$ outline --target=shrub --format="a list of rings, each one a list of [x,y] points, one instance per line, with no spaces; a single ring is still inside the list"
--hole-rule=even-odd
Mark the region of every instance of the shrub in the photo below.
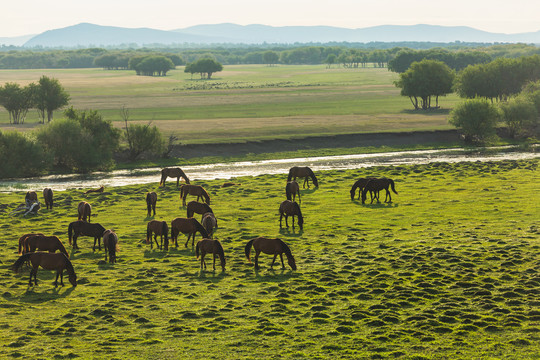
[[[510,133],[513,137],[532,135],[538,123],[538,112],[534,103],[525,96],[519,96],[509,100],[508,102],[499,104],[502,111],[502,116],[507,126]]]
[[[13,131],[2,133],[0,130],[0,157],[2,160],[0,163],[0,178],[35,176],[45,173],[49,168],[52,163],[52,156],[48,153],[32,138],[19,132]]]
[[[150,127],[150,124],[143,125],[139,124],[130,124],[126,133],[130,154],[130,159],[134,160],[144,152],[148,151],[160,155],[164,148],[164,141],[160,131],[155,125]]]
[[[500,116],[498,108],[486,99],[469,99],[457,105],[450,114],[449,122],[461,130],[465,141],[469,143],[482,143],[495,136],[496,131],[495,127]]]

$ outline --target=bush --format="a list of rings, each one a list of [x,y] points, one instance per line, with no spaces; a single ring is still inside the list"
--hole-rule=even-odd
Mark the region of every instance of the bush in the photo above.
[[[534,103],[525,96],[520,96],[510,99],[508,102],[499,104],[502,111],[502,116],[507,126],[510,133],[513,137],[533,135],[534,131],[538,124],[538,112]]]
[[[44,149],[32,138],[24,134],[14,131],[2,133],[0,130],[0,157],[2,160],[0,163],[0,178],[19,177],[35,176],[46,173],[52,163],[52,156],[44,151]]]
[[[150,124],[143,125],[137,124],[130,124],[126,133],[126,136],[128,143],[130,155],[130,159],[134,160],[135,159],[144,152],[148,151],[157,154],[161,154],[164,148],[164,142],[161,134],[159,130],[156,126],[150,126]]]
[[[457,105],[450,114],[449,123],[460,129],[464,137],[465,142],[470,143],[482,143],[487,141],[491,138],[495,136],[496,131],[495,127],[500,117],[499,111],[497,107],[485,99],[469,99]]]

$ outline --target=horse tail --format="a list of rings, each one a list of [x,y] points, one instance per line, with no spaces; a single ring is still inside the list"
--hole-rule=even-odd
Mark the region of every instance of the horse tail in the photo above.
[[[146,197],[147,209],[149,215],[151,212],[151,196],[149,192],[146,195]]]
[[[179,190],[180,192],[180,200],[182,200],[184,193],[184,186],[186,185],[182,184],[184,185],[181,185]]]
[[[66,255],[66,257],[70,257],[68,252],[62,242],[58,237],[55,237],[58,241],[60,252]]]
[[[252,245],[255,239],[250,239],[252,240],[249,240],[245,247],[245,255],[246,257],[249,261],[251,264],[250,254]]]
[[[393,180],[391,179],[389,179],[389,182],[391,186],[392,191],[396,194],[398,194],[396,190],[395,189],[395,185]]]
[[[22,251],[26,250],[24,245],[26,236],[24,235],[19,238],[18,253],[20,255],[22,255]]]
[[[68,234],[69,244],[72,245],[73,226],[73,222],[69,224],[68,229]]]
[[[162,233],[164,237],[164,245],[165,249],[168,249],[169,242],[168,233],[168,226],[166,221],[163,221],[162,224]]]
[[[15,263],[11,267],[14,272],[17,273],[22,265],[30,261],[30,256],[34,253],[26,253],[18,258]]]
[[[295,168],[291,168],[289,171],[287,180],[288,182],[291,181],[291,180],[293,176],[293,169]]]
[[[288,182],[285,189],[286,191],[286,196],[287,200],[292,200],[292,196],[291,189],[292,186],[290,182]]]
[[[307,169],[310,176],[314,185],[316,186],[314,187],[318,187],[318,181],[314,173],[311,169],[311,168],[308,167]]]
[[[146,244],[150,243],[149,242],[149,238],[151,242],[151,235],[152,231],[149,224],[147,225],[146,240]]]

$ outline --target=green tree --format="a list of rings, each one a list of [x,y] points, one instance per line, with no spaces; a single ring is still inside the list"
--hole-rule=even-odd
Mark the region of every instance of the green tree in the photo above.
[[[434,96],[436,100],[435,108],[438,108],[438,97],[452,93],[452,87],[455,76],[454,72],[444,63],[436,60],[423,60],[421,61],[412,63],[410,69],[400,74],[399,79],[393,83],[401,89],[401,95],[409,97],[415,109],[428,109],[432,108],[430,99]]]
[[[10,123],[17,124],[23,124],[29,109],[33,107],[34,92],[36,88],[36,84],[30,84],[26,87],[22,87],[16,83],[7,83],[2,87],[0,87],[0,106],[4,107],[9,112]]]
[[[223,70],[222,64],[213,59],[209,58],[202,58],[193,63],[187,64],[185,68],[184,72],[193,74],[198,73],[200,74],[202,80],[206,76],[207,79],[210,79],[213,73],[218,72]]]
[[[70,97],[69,95],[61,85],[57,79],[46,77],[48,76],[42,76],[37,85],[33,94],[34,96],[34,104],[43,123],[45,122],[45,115],[48,123],[53,119],[53,112],[68,104]]]
[[[270,66],[271,66],[275,65],[278,61],[279,59],[279,55],[278,53],[274,51],[268,50],[263,53],[263,59],[266,64]]]
[[[174,63],[168,57],[162,56],[147,56],[140,61],[135,67],[135,69],[138,75],[153,76],[155,75],[160,76],[165,76],[168,71],[175,68]]]
[[[0,163],[0,178],[36,176],[45,173],[49,169],[52,159],[49,153],[44,151],[43,147],[38,144],[33,136],[21,133],[17,131],[0,132],[0,157],[2,160]]]
[[[507,126],[511,136],[514,137],[532,135],[535,129],[538,125],[538,117],[539,115],[535,105],[531,100],[524,95],[512,98],[506,102],[500,103],[500,107],[502,111],[502,117]]]
[[[460,129],[464,138],[467,143],[482,143],[488,140],[494,136],[496,132],[496,124],[500,117],[500,113],[497,107],[486,99],[469,99],[457,105],[450,113],[449,123]]]
[[[326,59],[325,62],[327,64],[327,68],[331,68],[331,65],[335,64],[337,60],[337,56],[334,54],[329,54]]]

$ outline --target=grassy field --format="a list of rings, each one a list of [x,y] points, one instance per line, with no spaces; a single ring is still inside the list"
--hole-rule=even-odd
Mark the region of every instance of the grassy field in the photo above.
[[[71,105],[78,109],[89,109],[98,110],[119,127],[123,126],[120,111],[123,106],[130,110],[130,120],[145,123],[151,121],[166,134],[175,134],[184,143],[196,142],[206,143],[338,134],[357,132],[429,130],[450,128],[447,122],[448,111],[459,99],[454,95],[441,99],[442,110],[427,112],[414,112],[408,98],[402,97],[392,82],[397,78],[396,74],[380,68],[348,69],[340,68],[326,69],[324,65],[267,67],[262,65],[225,66],[224,71],[216,74],[212,80],[191,79],[181,67],[170,72],[167,77],[137,77],[133,71],[107,71],[99,69],[57,70],[0,70],[0,84],[7,82],[16,82],[22,85],[37,81],[41,75],[57,78],[71,96]],[[37,127],[37,113],[31,111],[24,126],[10,127],[7,112],[0,108],[0,130],[16,128],[26,130]]]
[[[83,195],[83,189],[55,193],[57,206],[53,211],[41,210],[37,216],[25,218],[9,215],[24,199],[24,193],[0,194],[0,243],[3,291],[0,297],[0,358],[41,358],[254,359],[261,358],[322,359],[339,358],[466,359],[535,359],[540,356],[539,235],[540,174],[537,160],[388,167],[318,173],[321,188],[302,191],[302,208],[305,218],[304,232],[279,228],[277,208],[284,197],[285,174],[234,179],[242,185],[222,189],[220,181],[195,181],[208,189],[220,227],[215,235],[223,244],[227,259],[227,271],[201,272],[192,248],[174,247],[168,252],[152,249],[143,241],[147,220],[143,194],[151,189],[158,192],[157,219],[170,221],[185,214],[172,183],[161,189],[156,184],[108,189],[102,194]],[[76,218],[76,204],[83,199],[92,203],[96,221],[119,232],[121,250],[116,266],[103,262],[103,251],[92,253],[90,237],[79,238],[80,251],[70,253],[79,281],[78,287],[53,288],[53,272],[39,270],[40,286],[28,287],[28,270],[16,275],[8,269],[17,258],[17,240],[20,235],[34,230],[57,235],[67,244],[67,225]],[[256,272],[244,257],[244,245],[250,238],[263,235],[281,238],[290,245],[299,269],[270,269],[271,256],[261,256],[261,270]],[[367,174],[395,178],[398,195],[393,194],[394,203],[366,205],[350,200],[349,188],[356,179]]]

